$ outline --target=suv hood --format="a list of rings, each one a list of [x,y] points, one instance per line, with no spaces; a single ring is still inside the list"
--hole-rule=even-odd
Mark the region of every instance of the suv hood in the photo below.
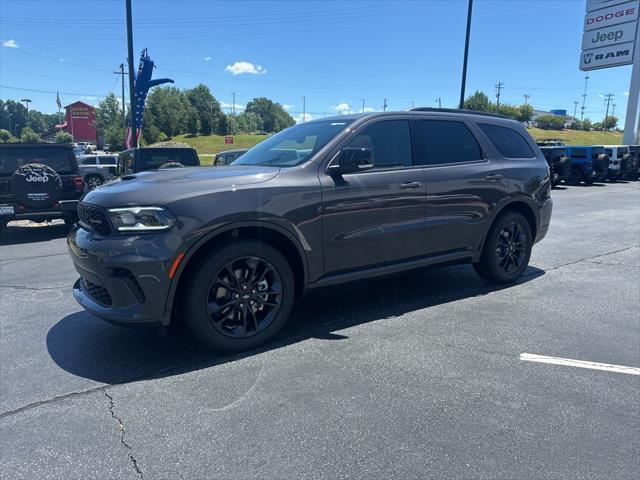
[[[187,197],[231,189],[239,186],[243,186],[265,182],[277,176],[280,168],[249,166],[221,166],[219,167],[195,167],[175,168],[142,172],[128,175],[108,183],[88,193],[81,201],[109,208],[132,205],[165,205]]]

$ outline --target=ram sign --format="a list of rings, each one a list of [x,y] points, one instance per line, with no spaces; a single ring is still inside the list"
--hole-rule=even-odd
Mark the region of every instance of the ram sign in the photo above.
[[[580,69],[585,71],[618,66],[632,64],[636,46],[640,1],[636,0],[627,1],[617,0],[587,0],[580,60]]]

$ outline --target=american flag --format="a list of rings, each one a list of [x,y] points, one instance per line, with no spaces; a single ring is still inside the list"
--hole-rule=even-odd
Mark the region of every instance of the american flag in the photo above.
[[[140,69],[136,78],[135,85],[136,95],[135,93],[136,102],[135,100],[134,119],[134,123],[136,131],[136,143],[137,145],[141,134],[145,103],[147,94],[147,91],[139,91],[138,79],[142,77]],[[131,125],[129,125],[125,142],[127,148],[132,148],[133,144],[132,131]]]

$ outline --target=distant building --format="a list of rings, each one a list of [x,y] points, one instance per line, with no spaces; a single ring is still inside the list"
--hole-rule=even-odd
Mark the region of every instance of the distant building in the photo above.
[[[75,142],[81,141],[97,143],[97,134],[95,126],[95,109],[93,106],[80,101],[78,101],[64,107],[66,112],[65,116],[65,120],[62,124],[56,125],[56,131],[65,131],[71,134]]]

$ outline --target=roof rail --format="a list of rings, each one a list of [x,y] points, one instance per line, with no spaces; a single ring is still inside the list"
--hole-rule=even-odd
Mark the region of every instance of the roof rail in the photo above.
[[[477,115],[507,119],[509,118],[503,115],[485,112],[466,109],[437,108],[433,107],[417,107],[409,109],[409,111],[430,112],[456,113],[470,114]]]

